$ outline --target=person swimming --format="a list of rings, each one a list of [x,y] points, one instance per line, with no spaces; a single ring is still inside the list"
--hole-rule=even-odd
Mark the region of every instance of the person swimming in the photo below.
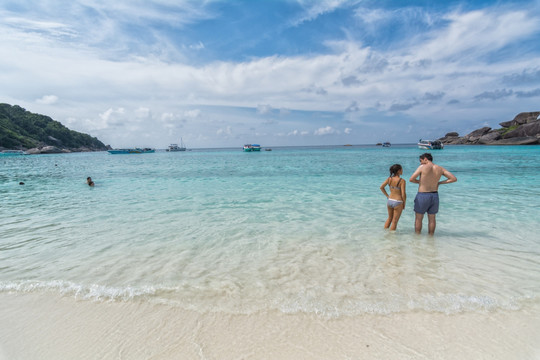
[[[92,177],[87,177],[87,183],[90,187],[94,187],[95,184],[94,183],[91,178]]]
[[[380,187],[381,191],[388,198],[387,203],[388,217],[384,226],[385,229],[396,230],[399,219],[405,207],[406,197],[406,189],[405,191],[406,182],[400,176],[404,173],[401,164],[395,164],[390,167],[390,177],[385,180]],[[389,195],[385,188],[388,184],[391,193]]]

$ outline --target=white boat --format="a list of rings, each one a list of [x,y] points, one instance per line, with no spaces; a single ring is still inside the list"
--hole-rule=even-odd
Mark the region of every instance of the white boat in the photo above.
[[[441,141],[437,140],[424,140],[420,139],[417,145],[421,149],[431,150],[442,149],[444,148],[444,144]]]
[[[177,144],[170,144],[166,150],[167,151],[171,152],[186,151],[186,148],[184,143],[183,142],[182,137],[181,140],[180,146]]]
[[[5,150],[0,152],[0,156],[18,156],[27,155],[29,154],[22,150]]]
[[[261,149],[260,145],[258,144],[246,144],[245,146],[244,144],[243,150],[246,152],[251,152],[260,151]]]

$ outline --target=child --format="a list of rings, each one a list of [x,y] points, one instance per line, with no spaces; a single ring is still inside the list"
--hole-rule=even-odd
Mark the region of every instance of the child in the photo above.
[[[380,187],[381,190],[388,199],[387,203],[388,217],[384,226],[385,229],[390,228],[390,230],[396,230],[397,224],[404,208],[406,200],[405,181],[400,177],[403,173],[402,165],[395,164],[390,167],[390,177],[385,180]],[[390,189],[390,196],[385,189],[386,185],[388,185]]]

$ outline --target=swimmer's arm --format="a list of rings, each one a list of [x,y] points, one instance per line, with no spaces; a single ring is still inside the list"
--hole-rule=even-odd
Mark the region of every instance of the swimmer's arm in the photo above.
[[[418,184],[420,183],[419,179],[418,179],[421,174],[422,165],[420,165],[412,175],[409,180],[410,182]]]
[[[382,184],[380,187],[380,189],[384,195],[388,198],[389,198],[389,196],[385,189],[386,185],[389,183],[389,179],[386,179]]]
[[[401,192],[403,203],[403,208],[405,208],[406,200],[406,181],[402,181],[401,184]]]
[[[443,184],[447,184],[455,182],[457,182],[457,178],[449,171],[443,168],[443,174],[441,174],[447,178],[447,179],[443,181],[438,182],[439,185]]]

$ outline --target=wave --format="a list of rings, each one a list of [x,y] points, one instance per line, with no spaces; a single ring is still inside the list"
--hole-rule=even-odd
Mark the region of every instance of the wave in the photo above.
[[[326,299],[309,296],[304,293],[263,299],[259,298],[221,296],[209,295],[208,291],[194,292],[181,287],[153,286],[128,286],[118,287],[94,284],[85,285],[63,280],[41,281],[24,280],[26,281],[0,282],[0,293],[20,294],[29,293],[53,293],[82,300],[98,302],[146,302],[179,307],[189,310],[201,312],[220,312],[234,314],[247,314],[263,311],[275,310],[288,314],[302,313],[313,314],[325,318],[338,318],[344,316],[353,316],[365,314],[386,315],[408,312],[421,311],[436,313],[443,313],[448,315],[471,312],[490,312],[500,310],[520,310],[530,305],[540,303],[540,296],[528,295],[504,298],[496,298],[479,294],[419,294],[414,297],[403,294],[392,294],[388,297],[377,299],[356,299],[348,297]]]

